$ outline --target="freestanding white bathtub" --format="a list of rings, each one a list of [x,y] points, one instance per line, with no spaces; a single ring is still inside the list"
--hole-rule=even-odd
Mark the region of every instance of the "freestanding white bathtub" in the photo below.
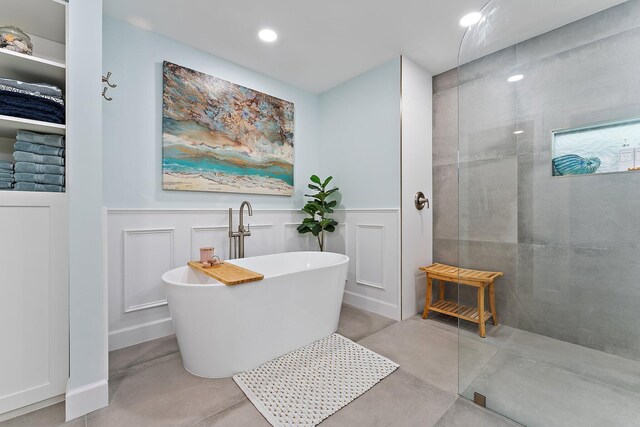
[[[169,271],[163,275],[169,306],[185,368],[197,376],[212,378],[229,377],[239,372],[254,368],[281,355],[325,337],[337,330],[349,260],[345,255],[322,252],[294,252],[225,261],[264,274],[264,280],[235,286],[227,286],[186,266]]]

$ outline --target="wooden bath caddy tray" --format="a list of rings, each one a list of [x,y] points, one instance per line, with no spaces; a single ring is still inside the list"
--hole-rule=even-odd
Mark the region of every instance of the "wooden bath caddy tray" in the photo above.
[[[209,267],[203,267],[201,262],[191,261],[187,265],[217,280],[226,285],[235,285],[257,281],[264,280],[264,275],[252,271],[227,262]]]

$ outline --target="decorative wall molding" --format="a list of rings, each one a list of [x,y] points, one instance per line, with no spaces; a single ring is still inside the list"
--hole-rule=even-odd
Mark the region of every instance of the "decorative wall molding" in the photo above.
[[[355,250],[356,254],[355,262],[356,266],[356,283],[367,286],[383,290],[385,289],[384,280],[384,255],[385,241],[384,237],[385,227],[381,225],[356,224],[356,246]],[[379,230],[378,236],[369,236],[369,240],[363,237],[364,234],[373,234],[370,230]],[[369,277],[375,276],[378,272],[378,279],[365,279],[364,276]],[[361,238],[365,240],[361,243]]]
[[[228,258],[228,209],[107,209],[109,332],[109,349],[113,350],[171,334],[173,330],[168,307],[161,298],[135,298],[145,290],[145,295],[164,295],[160,276],[163,272],[199,257],[199,246],[215,246],[217,255]],[[347,254],[351,259],[345,291],[344,302],[397,320],[400,316],[400,270],[399,245],[400,221],[399,209],[354,209],[350,210],[336,210],[334,216],[339,223],[337,230],[326,237],[327,250]],[[254,209],[252,233],[245,241],[247,256],[318,249],[316,240],[310,234],[300,235],[296,229],[306,215],[297,209]],[[153,269],[142,272],[131,270],[140,263],[143,255],[159,261]],[[234,222],[237,226],[238,211],[234,211]]]
[[[167,271],[173,268],[175,264],[174,251],[174,236],[175,228],[147,228],[145,229],[127,229],[123,230],[124,234],[123,245],[124,264],[123,293],[124,297],[123,301],[124,313],[129,313],[160,306],[168,304],[166,297],[158,299],[153,299],[149,301],[141,301],[134,304],[132,295],[136,289],[142,287],[138,284],[142,282],[146,285],[146,289],[153,289],[153,281],[150,285],[147,281],[140,277],[151,273],[154,269],[149,265],[150,257],[154,260],[159,260],[161,256],[165,256],[168,262],[163,270]],[[142,252],[137,248],[132,248],[134,239],[140,236],[162,236],[168,239],[168,245],[164,254],[157,244],[152,244]],[[160,283],[159,275],[156,283]],[[165,294],[161,289],[160,293]]]
[[[215,254],[223,258],[228,258],[228,244],[221,247],[218,243],[220,239],[218,235],[222,235],[222,239],[228,239],[228,225],[223,226],[197,226],[191,227],[191,240],[190,244],[191,250],[191,260],[198,260],[200,257],[199,253],[198,236],[207,233],[216,235],[215,244],[212,245],[215,249]]]
[[[308,234],[301,235],[297,230],[297,228],[300,224],[300,222],[296,223],[284,223],[283,226],[282,242],[283,252],[306,251],[318,250],[318,245],[315,236]]]
[[[223,213],[225,216],[228,215],[228,209],[218,208],[170,208],[166,209],[160,208],[106,208],[109,215],[127,215],[168,214],[201,213],[206,212]],[[345,208],[341,209],[335,209],[335,212],[364,213],[376,212],[383,213],[399,213],[399,208]],[[254,207],[253,212],[270,213],[293,213],[298,214],[303,217],[300,209],[255,209]],[[237,210],[234,210],[234,215],[237,215]]]
[[[350,244],[351,244],[348,233],[349,225],[345,222],[340,222],[336,228],[336,231],[332,233],[328,233],[326,240],[326,250],[332,252],[338,252],[342,253],[349,254],[351,249]],[[343,248],[340,248],[340,243],[342,243]]]
[[[197,226],[191,227],[191,259],[195,260],[199,259],[199,247],[212,246],[215,250],[215,255],[219,256],[224,259],[229,258],[229,248],[228,225],[222,226]],[[250,226],[252,235],[246,238],[245,242],[252,237],[258,241],[261,235],[266,244],[259,245],[261,250],[257,253],[253,251],[253,247],[248,247],[249,252],[246,256],[254,256],[273,253],[273,232],[274,224],[256,224]],[[201,236],[207,233],[213,235],[207,239]]]

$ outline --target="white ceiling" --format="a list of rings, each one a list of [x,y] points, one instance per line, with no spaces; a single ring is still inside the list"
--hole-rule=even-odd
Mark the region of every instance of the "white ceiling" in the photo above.
[[[318,94],[403,53],[434,75],[457,66],[458,49],[465,30],[458,25],[459,18],[467,12],[481,9],[487,0],[179,0],[104,0],[104,12],[108,15],[171,38],[262,73]],[[501,0],[499,3],[522,4],[518,18],[504,25],[509,29],[500,40],[491,42],[497,47],[505,47],[553,29],[624,1],[620,0]],[[268,45],[257,39],[257,31],[264,27],[274,28],[280,36],[276,43]]]

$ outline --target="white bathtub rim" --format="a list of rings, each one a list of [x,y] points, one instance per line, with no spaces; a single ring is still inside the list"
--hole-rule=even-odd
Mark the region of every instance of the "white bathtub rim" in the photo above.
[[[342,259],[337,263],[315,268],[296,270],[289,271],[282,273],[265,276],[264,279],[269,279],[310,271],[321,271],[343,265],[349,263],[350,259],[349,257],[343,254],[331,252],[309,251],[298,251],[296,252],[286,252],[281,254],[326,254],[339,255]],[[184,270],[190,268],[188,265],[175,268],[164,273],[161,278],[164,283],[168,285],[184,287],[210,288],[219,287],[224,287],[228,286],[223,283],[218,281],[208,275],[207,277],[211,280],[218,283],[205,283],[207,284],[177,282],[167,278],[169,275],[177,270]],[[263,255],[249,258],[259,258],[268,257],[280,254],[271,254],[267,255]],[[234,260],[224,260],[234,265]],[[245,284],[251,284],[251,282]]]

